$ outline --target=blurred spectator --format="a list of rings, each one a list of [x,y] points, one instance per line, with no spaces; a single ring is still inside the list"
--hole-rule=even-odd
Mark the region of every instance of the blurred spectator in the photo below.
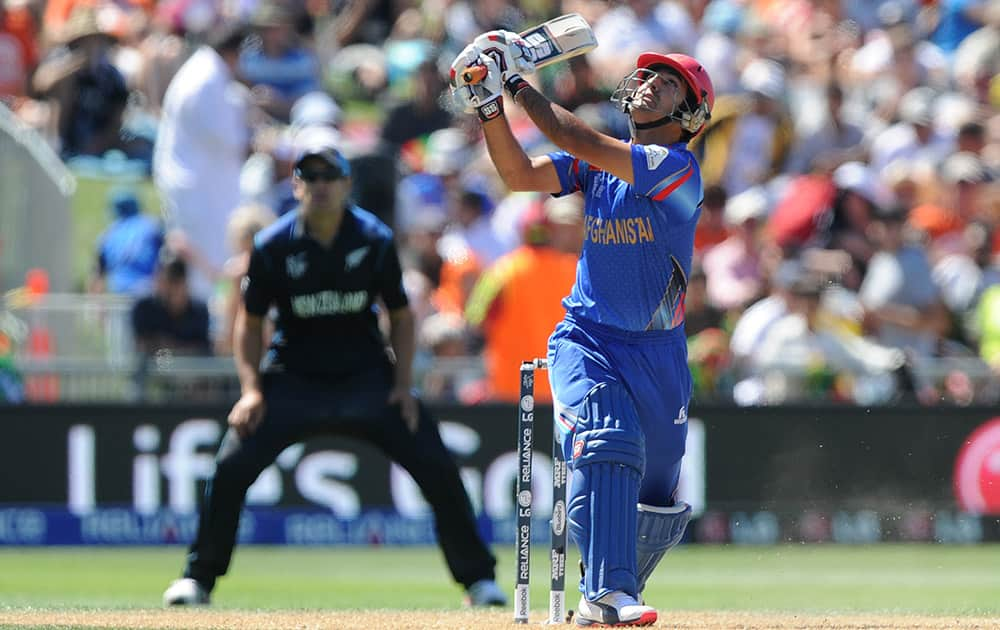
[[[230,251],[235,252],[226,262],[223,269],[223,275],[228,285],[222,310],[222,322],[215,340],[216,353],[223,355],[233,354],[233,333],[235,320],[242,298],[241,284],[248,268],[255,234],[275,220],[275,214],[265,206],[257,204],[239,206],[233,213],[227,227],[227,240]],[[265,346],[270,342],[270,326],[265,325]]]
[[[982,123],[975,121],[971,121],[962,124],[958,129],[956,141],[956,151],[970,153],[981,156],[987,144],[986,128]]]
[[[685,315],[684,320],[686,333],[689,338],[698,334],[707,329],[722,328],[724,323],[724,312],[709,303],[707,289],[707,278],[703,268],[700,264],[694,263],[688,281],[684,303],[685,307]]]
[[[595,104],[602,106],[609,105],[607,88],[602,84],[599,76],[586,55],[582,55],[571,58],[567,63],[565,69],[557,75],[553,88],[557,102],[568,110],[573,111],[584,105]]]
[[[766,192],[760,187],[755,187],[728,199],[723,216],[731,235],[724,241],[708,250],[703,259],[703,265],[707,278],[707,291],[709,303],[722,310],[740,310],[760,297],[764,289],[764,278],[761,225],[768,212],[768,201]]]
[[[292,7],[277,0],[262,0],[252,17],[251,24],[256,29],[258,37],[252,39],[252,44],[243,50],[240,56],[239,69],[242,76],[251,87],[254,100],[265,112],[282,121],[288,121],[293,103],[299,98],[320,88],[319,65],[314,53],[301,43],[296,27],[299,15]]]
[[[341,107],[331,95],[321,90],[313,90],[302,95],[293,102],[290,111],[290,125],[294,131],[300,130],[306,127],[321,126],[339,128],[342,124],[344,115]]]
[[[139,155],[145,151],[140,147],[129,147],[122,140],[120,134],[128,93],[123,75],[109,62],[108,53],[117,38],[99,26],[95,9],[80,6],[58,32],[56,42],[61,45],[53,50],[42,60],[33,77],[33,88],[39,95],[52,100],[56,107],[62,156],[92,155],[100,156],[110,149],[119,149]]]
[[[962,152],[950,155],[941,166],[937,197],[938,203],[921,205],[914,209],[908,222],[928,236],[928,253],[933,261],[946,255],[964,250],[966,245],[964,230],[975,219],[994,221],[987,210],[984,197],[985,187],[990,182],[990,175],[982,161],[975,154]]]
[[[969,224],[963,231],[963,240],[960,250],[946,255],[935,262],[932,271],[934,282],[939,288],[943,300],[962,328],[963,340],[971,344],[979,335],[976,324],[973,320],[974,310],[982,295],[991,287],[1000,283],[1000,261],[993,256],[992,245],[994,229],[992,225],[980,221],[976,221]]]
[[[871,236],[878,250],[872,258],[859,290],[859,297],[865,309],[865,328],[875,333],[879,342],[885,345],[906,350],[920,357],[938,356],[939,343],[951,326],[949,315],[932,280],[930,263],[925,250],[918,245],[907,241],[904,228],[908,212],[897,205],[879,210],[870,227]]]
[[[423,374],[419,379],[423,396],[442,402],[460,402],[464,403],[479,402],[483,395],[478,391],[483,387],[477,378],[457,370],[430,369],[434,366],[430,361],[462,358],[468,356],[469,350],[465,322],[460,315],[453,313],[435,313],[423,320],[419,330],[418,344],[428,356],[414,367]],[[426,368],[419,370],[420,364],[427,364]]]
[[[131,320],[137,351],[148,357],[164,351],[174,355],[211,355],[211,346],[209,328],[209,312],[205,303],[191,295],[187,281],[188,264],[180,256],[165,247],[160,258],[153,293],[138,300],[133,306]]]
[[[744,52],[739,42],[740,32],[744,27],[747,9],[734,0],[713,0],[705,6],[701,22],[702,32],[691,54],[703,64],[712,78],[717,97],[737,90],[739,83],[739,66],[743,63],[742,56]]]
[[[880,28],[873,29],[865,39],[864,44],[850,55],[848,65],[853,80],[867,88],[861,94],[868,99],[877,119],[890,120],[902,96],[921,86],[942,87],[946,78],[946,57],[936,45],[921,38],[900,4],[894,1],[882,3],[879,9]]]
[[[149,19],[149,24],[138,46],[142,61],[138,83],[145,100],[145,106],[152,115],[159,117],[161,112],[166,91],[172,78],[186,60],[192,49],[184,35],[188,29],[182,20],[173,20],[168,8],[171,3],[160,3]]]
[[[164,242],[163,226],[150,216],[142,213],[138,198],[131,190],[115,190],[109,197],[109,206],[112,213],[112,222],[98,240],[97,259],[95,273],[91,281],[91,291],[140,296],[151,292],[159,255]]]
[[[451,241],[457,241],[469,249],[479,265],[484,266],[491,264],[511,249],[494,228],[492,220],[494,205],[488,194],[480,185],[471,182],[460,186],[454,197],[450,197],[451,221],[442,238],[441,245],[445,249],[452,247]]]
[[[924,86],[915,88],[905,94],[899,103],[898,114],[899,122],[878,133],[871,141],[870,156],[870,165],[877,174],[881,174],[887,165],[898,159],[921,160],[938,163],[953,149],[953,139],[938,134],[934,129],[933,109],[937,93],[932,88]]]
[[[805,272],[790,284],[785,295],[787,312],[774,321],[763,335],[756,351],[748,357],[754,372],[765,373],[777,367],[784,375],[780,391],[769,391],[765,394],[769,402],[779,402],[804,390],[807,396],[822,398],[852,399],[860,393],[853,390],[854,376],[869,387],[876,378],[878,387],[861,394],[861,404],[886,403],[896,388],[892,373],[904,367],[905,357],[901,349],[881,346],[859,336],[824,327],[821,322],[821,299],[825,283],[819,275]]]
[[[594,25],[595,36],[600,45],[590,56],[598,73],[605,77],[618,77],[628,75],[632,61],[639,53],[650,50],[666,50],[688,53],[692,50],[696,31],[689,15],[681,2],[658,2],[654,0],[625,0],[613,3]]]
[[[697,260],[693,263],[687,286],[684,304],[684,323],[688,344],[688,362],[692,372],[694,392],[696,396],[713,396],[719,393],[717,389],[720,380],[729,363],[728,334],[724,329],[726,322],[724,313],[710,304],[707,299],[707,288],[706,275]]]
[[[568,294],[576,276],[576,266],[584,236],[582,203],[578,196],[551,198],[536,205],[531,216],[524,218],[525,244],[499,259],[484,271],[472,292],[465,309],[465,317],[470,326],[480,328],[485,340],[484,354],[489,387],[489,400],[516,401],[520,394],[518,365],[525,359],[545,356],[548,338],[564,315],[562,301]],[[536,378],[535,399],[541,402],[552,402],[547,378],[540,373]]]
[[[37,39],[38,35],[34,17],[24,4],[14,7],[7,6],[9,0],[0,0],[0,103],[4,103],[14,110],[15,97],[25,97],[28,92],[28,80],[35,69],[39,55]]]
[[[864,135],[860,127],[845,121],[842,114],[843,98],[843,90],[839,85],[832,83],[827,86],[825,94],[827,109],[826,118],[813,133],[796,141],[785,169],[788,173],[828,172],[843,162],[860,159],[864,156],[865,150],[863,145]]]
[[[717,184],[705,187],[701,212],[695,232],[694,251],[696,257],[701,257],[710,249],[728,238],[729,233],[724,220],[724,210],[728,199],[725,189]]]
[[[956,50],[961,42],[968,36],[985,24],[989,0],[941,0],[933,3],[926,3],[924,19],[927,20],[930,32],[930,39],[944,51],[950,53]]]
[[[952,74],[957,88],[963,93],[973,98],[977,104],[987,105],[991,104],[990,85],[996,85],[995,79],[1000,72],[1000,6],[994,0],[987,11],[991,12],[990,25],[979,29],[966,37],[955,52],[952,67]],[[992,107],[997,107],[995,99]]]
[[[980,356],[991,368],[996,375],[1000,378],[1000,285],[994,285],[985,290],[976,308],[976,321],[980,336]]]
[[[25,397],[25,388],[23,379],[17,368],[14,357],[15,349],[25,342],[29,335],[28,326],[4,308],[0,308],[0,403],[15,404],[23,402]]]
[[[387,114],[381,129],[381,139],[388,151],[395,153],[407,142],[416,138],[427,135],[436,130],[445,128],[451,124],[452,114],[440,104],[439,98],[446,86],[433,58],[429,58],[418,66],[411,80],[412,90],[412,97],[392,107]]]
[[[739,82],[745,94],[719,96],[705,130],[691,142],[692,149],[700,158],[705,185],[722,184],[729,195],[737,195],[752,186],[763,183],[780,172],[789,155],[794,137],[794,128],[784,102],[786,87],[785,71],[779,62],[768,59],[755,59],[742,71]]]
[[[846,268],[837,270],[843,283],[852,290],[857,290],[867,269],[868,263],[876,249],[869,238],[869,228],[872,218],[878,209],[891,203],[888,191],[866,165],[860,162],[848,162],[837,168],[833,175],[833,182],[836,190],[829,216],[829,226],[816,234],[815,244],[828,250],[845,252],[849,257]]]
[[[439,179],[425,173],[417,173],[402,179],[399,185],[395,224],[394,228],[403,243],[401,250],[403,268],[419,274],[426,279],[426,285],[431,292],[439,283],[443,261],[437,244],[444,231],[447,220],[447,211],[444,205],[444,188]]]
[[[155,150],[153,168],[154,181],[162,196],[167,227],[184,235],[190,250],[192,292],[202,299],[208,299],[228,257],[225,240],[226,228],[230,215],[240,202],[239,181],[240,171],[248,153],[250,138],[247,93],[234,79],[240,47],[245,35],[244,28],[236,23],[213,29],[206,45],[200,46],[176,74],[167,91]]]
[[[769,279],[769,289],[766,295],[752,304],[740,314],[734,325],[730,341],[730,350],[734,361],[740,369],[747,369],[754,354],[760,350],[764,339],[772,326],[788,313],[791,300],[791,287],[806,273],[803,263],[796,259],[788,259],[779,264]]]

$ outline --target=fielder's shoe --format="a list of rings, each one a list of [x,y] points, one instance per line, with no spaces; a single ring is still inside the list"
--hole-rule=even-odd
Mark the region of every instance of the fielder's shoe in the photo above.
[[[163,594],[163,602],[164,606],[188,606],[207,605],[211,602],[209,593],[199,582],[192,578],[182,578],[173,581]]]
[[[493,579],[483,579],[474,583],[467,588],[467,592],[465,600],[466,605],[476,607],[501,606],[506,606],[507,602],[506,596]]]
[[[614,591],[595,601],[588,601],[585,597],[581,597],[576,616],[576,625],[581,626],[613,627],[624,626],[649,626],[656,622],[658,615],[654,608],[640,604],[635,598],[621,591]]]

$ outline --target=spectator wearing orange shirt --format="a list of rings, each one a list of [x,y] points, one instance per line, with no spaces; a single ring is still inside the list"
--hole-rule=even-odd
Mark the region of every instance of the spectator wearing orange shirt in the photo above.
[[[38,61],[37,30],[33,16],[26,6],[6,7],[6,0],[0,0],[0,101],[12,106],[16,98],[25,96],[27,92],[28,80]]]
[[[483,273],[473,290],[465,310],[466,321],[472,326],[480,328],[485,338],[485,355],[487,378],[490,387],[489,398],[498,401],[516,401],[519,396],[519,366],[521,361],[545,356],[549,337],[557,324],[565,316],[561,301],[569,292],[575,278],[576,266],[583,240],[583,210],[578,196],[548,199],[543,205],[532,207],[524,221],[524,244],[499,259]],[[547,376],[542,372],[537,375],[535,397],[538,402],[551,403],[551,395]]]

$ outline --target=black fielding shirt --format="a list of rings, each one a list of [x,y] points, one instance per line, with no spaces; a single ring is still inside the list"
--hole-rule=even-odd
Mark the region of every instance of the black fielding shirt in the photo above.
[[[348,206],[332,246],[326,248],[309,236],[298,211],[289,212],[256,235],[247,275],[243,284],[243,298],[248,313],[263,317],[273,305],[277,311],[276,330],[262,365],[263,372],[290,372],[311,379],[338,380],[358,371],[388,365],[385,340],[378,327],[375,302],[379,296],[390,311],[409,305],[402,284],[402,272],[391,229],[372,214],[356,206]]]

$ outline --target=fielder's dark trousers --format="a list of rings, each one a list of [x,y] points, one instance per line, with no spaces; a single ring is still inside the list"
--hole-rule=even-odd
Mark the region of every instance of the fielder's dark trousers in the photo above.
[[[334,384],[310,382],[291,375],[265,375],[264,392],[267,408],[263,421],[251,435],[242,440],[232,429],[225,435],[216,458],[217,468],[213,479],[208,484],[202,501],[197,537],[190,548],[184,576],[196,579],[210,591],[218,577],[227,573],[235,543],[239,517],[248,488],[287,446],[315,435],[333,435],[357,438],[375,445],[412,475],[433,510],[438,541],[454,579],[466,587],[481,579],[494,579],[495,559],[478,534],[472,507],[461,481],[457,467],[441,440],[436,422],[421,402],[419,428],[414,434],[406,428],[398,407],[385,404],[389,389],[385,378],[378,374],[360,374],[345,382]]]

